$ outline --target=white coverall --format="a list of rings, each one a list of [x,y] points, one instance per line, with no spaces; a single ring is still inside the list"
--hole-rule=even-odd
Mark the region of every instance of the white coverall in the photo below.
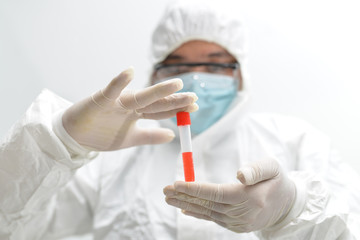
[[[106,152],[99,154],[81,154],[71,153],[53,131],[52,120],[57,112],[68,107],[71,104],[45,89],[32,104],[21,121],[15,124],[1,144],[0,153],[0,239],[54,239],[89,232],[93,233],[95,239],[242,239],[360,239],[359,230],[360,197],[359,178],[353,170],[339,160],[338,154],[333,150],[329,139],[302,121],[289,117],[261,114],[248,114],[242,104],[237,104],[231,111],[206,131],[193,139],[193,149],[197,182],[228,183],[237,182],[236,172],[239,167],[249,162],[275,157],[296,183],[300,196],[305,202],[302,213],[288,224],[280,229],[239,234],[226,229],[212,222],[185,216],[181,212],[165,203],[162,189],[176,180],[183,180],[183,174],[179,138],[168,144],[134,147],[114,152]],[[162,121],[166,125],[171,126],[171,121]]]
[[[72,104],[45,89],[32,104],[22,119],[14,125],[0,144],[0,239],[26,240],[41,239],[49,240],[92,232],[95,240],[114,239],[177,240],[196,239],[243,239],[317,239],[360,239],[359,227],[360,199],[359,176],[348,166],[340,161],[338,154],[334,151],[328,138],[302,121],[289,117],[261,114],[248,114],[241,100],[220,120],[204,132],[193,139],[193,149],[196,181],[216,183],[238,183],[236,176],[238,169],[246,163],[276,158],[297,186],[297,195],[294,209],[301,214],[284,226],[257,232],[238,234],[209,221],[201,220],[184,215],[177,209],[165,203],[163,188],[177,180],[184,180],[179,138],[168,144],[134,147],[114,152],[104,152],[100,154],[86,152],[64,133],[57,114]],[[248,88],[242,23],[213,12],[207,12],[204,5],[184,5],[185,0],[171,2],[171,6],[153,36],[153,64],[161,62],[169,53],[186,41],[196,39],[214,41],[227,49],[239,61],[243,80],[243,91]],[[177,132],[176,126],[168,120],[159,122]],[[144,124],[160,124],[156,122],[144,121]]]

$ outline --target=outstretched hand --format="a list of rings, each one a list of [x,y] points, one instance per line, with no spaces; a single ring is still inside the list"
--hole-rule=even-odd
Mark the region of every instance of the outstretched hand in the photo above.
[[[179,181],[174,184],[163,188],[167,203],[178,208],[182,209],[184,214],[198,218],[212,221],[235,232],[248,232],[263,229],[274,225],[284,219],[292,207],[296,196],[296,191],[294,183],[290,180],[282,170],[277,161],[273,160],[257,162],[247,167],[239,169],[237,177],[242,183],[232,184],[214,184],[208,183],[186,182]]]
[[[91,96],[75,104],[65,111],[62,118],[63,125],[68,134],[81,145],[91,150],[104,151],[115,150],[143,144],[156,144],[168,142],[173,139],[174,134],[170,129],[158,128],[141,128],[136,125],[136,121],[141,118],[157,120],[174,117],[178,111],[186,111],[191,112],[196,111],[198,107],[195,102],[198,97],[193,93],[175,93],[183,87],[182,79],[176,79],[168,80],[141,90],[127,90],[125,88],[133,78],[133,69],[129,68],[121,73],[116,77],[103,89]]]

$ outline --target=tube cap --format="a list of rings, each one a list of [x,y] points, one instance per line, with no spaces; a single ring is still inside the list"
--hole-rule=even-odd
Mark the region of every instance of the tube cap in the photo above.
[[[191,125],[190,115],[189,112],[179,112],[176,114],[177,120],[177,126]]]

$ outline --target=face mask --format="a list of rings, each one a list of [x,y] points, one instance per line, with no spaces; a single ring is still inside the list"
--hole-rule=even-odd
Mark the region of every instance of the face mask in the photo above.
[[[215,74],[198,72],[191,72],[176,76],[177,77],[183,80],[184,86],[180,92],[193,92],[197,94],[198,98],[197,103],[199,106],[199,110],[190,114],[191,120],[191,132],[196,135],[199,134],[211,126],[221,118],[227,111],[230,105],[237,93],[238,81],[232,77],[224,75]],[[176,122],[175,118],[171,119]]]

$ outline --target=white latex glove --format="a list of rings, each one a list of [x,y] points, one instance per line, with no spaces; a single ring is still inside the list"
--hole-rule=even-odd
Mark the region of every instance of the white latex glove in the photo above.
[[[149,144],[157,144],[171,141],[175,135],[170,129],[159,128],[147,129],[141,128],[136,125],[136,121],[141,118],[150,119],[162,119],[174,117],[178,111],[195,111],[199,108],[195,103],[197,96],[193,93],[174,93],[183,88],[182,79],[174,79],[162,82],[138,91],[124,89],[133,78],[133,69],[129,68],[113,79],[106,88],[83,100],[75,104],[65,111],[62,117],[62,122],[65,129],[70,136],[81,145],[91,150],[106,151],[119,149],[138,145]]]
[[[238,172],[237,178],[242,182],[237,184],[218,184],[176,181],[174,185],[171,185],[164,188],[164,193],[166,196],[166,202],[171,205],[182,209],[184,214],[198,218],[212,221],[235,232],[249,232],[259,230],[273,226],[284,218],[292,207],[296,196],[295,184],[290,180],[282,170],[277,161],[273,160],[257,162],[247,167],[241,168]]]

